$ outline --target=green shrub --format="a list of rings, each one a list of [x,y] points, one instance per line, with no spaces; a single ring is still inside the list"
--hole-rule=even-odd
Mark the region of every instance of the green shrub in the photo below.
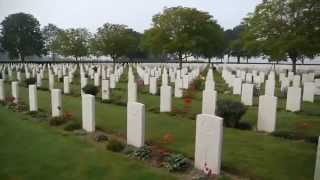
[[[316,136],[307,136],[301,133],[286,131],[276,131],[270,134],[273,136],[278,137],[286,139],[295,140],[303,140],[308,143],[309,143],[317,144],[318,140],[318,137]]]
[[[251,124],[246,122],[239,122],[238,126],[236,128],[240,129],[241,130],[252,130],[253,129]]]
[[[205,81],[200,78],[198,78],[193,81],[193,86],[195,89],[196,90],[204,90],[205,85]]]
[[[53,118],[49,119],[49,124],[52,126],[58,126],[64,124],[66,122],[64,118],[63,120],[63,117],[51,117]]]
[[[94,135],[94,140],[97,142],[101,142],[109,140],[108,139],[107,135],[105,133],[101,132],[95,132]]]
[[[132,155],[137,158],[141,160],[146,160],[150,159],[151,155],[151,149],[147,146],[143,146],[145,147],[142,147],[134,151]]]
[[[25,79],[25,83],[27,86],[31,85],[36,84],[36,78],[27,78],[29,79]]]
[[[164,166],[169,169],[170,172],[182,172],[186,170],[190,167],[190,164],[187,158],[180,154],[176,155],[172,155],[168,156],[165,160]]]
[[[82,128],[80,123],[76,122],[72,122],[67,124],[66,125],[64,128],[65,131],[71,131],[75,130],[80,129]]]
[[[90,94],[94,96],[96,96],[99,90],[98,87],[95,86],[91,84],[87,84],[86,86],[81,89],[87,94]]]
[[[123,143],[115,139],[111,139],[108,143],[106,147],[108,150],[115,152],[119,152],[123,150],[124,148],[125,147]]]
[[[245,106],[240,102],[235,101],[231,100],[219,100],[217,104],[218,104],[217,109],[217,115],[223,118],[224,120],[224,126],[229,127],[235,128],[239,126],[239,124],[241,117],[245,114],[246,110]]]

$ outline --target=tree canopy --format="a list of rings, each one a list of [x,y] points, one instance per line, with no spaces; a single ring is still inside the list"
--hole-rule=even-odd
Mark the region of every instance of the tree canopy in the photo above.
[[[102,55],[109,56],[113,59],[114,62],[120,58],[123,57],[133,58],[139,50],[140,36],[140,34],[136,32],[124,25],[107,23],[102,26],[103,27],[98,28],[98,32],[95,34],[95,38],[94,42],[96,43],[97,51],[99,51]]]
[[[30,56],[35,55],[40,56],[45,53],[44,47],[44,43],[43,38],[41,34],[39,21],[33,16],[31,14],[19,13],[15,13],[17,14],[12,14],[5,18],[1,23],[2,27],[1,32],[1,43],[4,50],[8,52],[10,58],[20,58],[23,62],[26,56]]]
[[[151,29],[145,31],[144,37],[142,41],[142,46],[148,49],[152,52],[158,54],[166,53],[175,55],[178,59],[181,65],[182,61],[193,55],[197,56],[199,55],[210,58],[219,54],[221,49],[223,49],[223,30],[207,12],[200,11],[194,8],[181,7],[165,8],[163,12],[155,15],[152,20],[153,21],[153,25]]]
[[[55,40],[52,44],[56,44],[57,47],[59,47],[57,51],[60,54],[66,57],[71,56],[75,58],[77,60],[81,57],[88,56],[89,54],[89,40],[91,36],[87,29],[83,28],[78,28],[76,29],[73,28],[62,31],[59,31]]]
[[[296,64],[297,60],[307,57],[312,58],[320,52],[320,43],[319,45],[320,37],[320,0],[271,0],[269,1],[265,1],[256,7],[255,12],[247,17],[245,20],[246,29],[242,37],[244,40],[246,48],[258,50],[269,57],[270,60],[275,61],[291,59],[293,66],[293,71],[296,72]]]
[[[53,60],[54,60],[56,54],[58,53],[59,49],[59,43],[57,41],[58,34],[63,30],[59,28],[55,25],[53,24],[49,24],[45,26],[44,26],[42,30],[42,35],[44,39],[45,45],[46,50],[51,53]]]

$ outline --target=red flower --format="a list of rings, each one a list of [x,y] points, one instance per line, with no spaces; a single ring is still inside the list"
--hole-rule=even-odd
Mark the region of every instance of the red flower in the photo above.
[[[163,136],[162,143],[175,143],[174,139],[173,138],[171,133],[167,133]]]
[[[188,106],[191,104],[192,100],[189,98],[184,98],[184,104]]]
[[[169,152],[164,149],[160,149],[159,153],[160,153],[161,156],[168,156],[169,154]]]
[[[313,127],[312,126],[312,125],[307,123],[303,123],[302,128],[308,129]]]

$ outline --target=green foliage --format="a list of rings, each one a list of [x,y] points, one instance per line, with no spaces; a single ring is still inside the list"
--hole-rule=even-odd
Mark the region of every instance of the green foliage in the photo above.
[[[59,28],[56,25],[52,24],[49,23],[48,25],[44,26],[44,28],[42,30],[42,35],[44,39],[45,45],[46,50],[52,54],[53,61],[55,58],[55,54],[59,52],[60,45],[57,40],[58,34],[63,30]]]
[[[136,150],[132,153],[132,156],[137,158],[141,160],[147,160],[151,158],[151,149],[147,146],[143,146],[145,147],[142,147]]]
[[[187,158],[180,154],[176,155],[171,155],[167,157],[166,157],[165,161],[164,166],[169,169],[170,172],[182,172],[186,170],[190,167],[190,164]]]
[[[196,90],[203,90],[205,86],[205,81],[203,79],[199,78],[198,78],[194,80],[192,84]]]
[[[65,123],[67,121],[62,117],[51,117],[53,118],[49,119],[49,124],[52,126],[59,126]]]
[[[87,84],[86,86],[81,89],[87,94],[92,94],[90,95],[96,96],[99,91],[98,87],[95,86],[91,84]]]
[[[77,60],[81,57],[86,56],[88,55],[89,51],[88,46],[89,48],[88,42],[91,35],[86,28],[79,28],[75,29],[71,28],[63,31],[59,31],[53,43],[55,47],[58,47],[57,52],[65,57],[72,56]]]
[[[317,144],[318,142],[318,136],[307,136],[301,133],[294,132],[288,131],[276,131],[270,134],[276,137],[279,137],[292,140],[304,140],[305,142]]]
[[[227,99],[228,100],[218,100],[217,105],[217,115],[223,118],[224,125],[227,127],[237,128],[239,125],[240,120],[243,115],[245,114],[246,110],[245,106],[240,102]]]
[[[11,59],[16,58],[20,58],[23,62],[26,56],[30,56],[35,55],[40,56],[45,53],[44,47],[44,43],[43,38],[40,31],[40,26],[39,22],[35,17],[30,14],[20,13],[15,13],[17,14],[12,14],[5,18],[1,23],[2,26],[1,31],[1,39],[0,37],[2,48],[8,52]]]
[[[107,56],[111,56],[114,62],[115,61],[124,56],[131,58],[136,55],[136,53],[140,51],[139,47],[140,39],[141,35],[137,32],[136,32],[124,25],[106,23],[102,27],[98,28],[98,31],[95,36],[93,42],[94,47],[96,48],[95,50],[101,54]]]
[[[107,135],[105,133],[101,132],[95,132],[94,135],[94,140],[97,142],[101,142],[109,140],[108,139]]]
[[[66,131],[70,131],[77,130],[82,128],[80,123],[78,122],[69,122],[71,123],[67,123],[64,127],[65,132]]]
[[[115,152],[119,152],[123,150],[124,148],[125,147],[123,143],[115,139],[111,139],[108,143],[106,147],[108,150]]]
[[[202,56],[210,58],[219,54],[224,47],[223,30],[207,12],[200,11],[194,8],[180,7],[165,8],[161,14],[153,15],[153,27],[145,32],[141,45],[141,46],[155,54],[171,54],[177,56],[180,62],[192,55],[198,56]]]
[[[320,22],[319,18],[320,14],[319,5],[320,7],[320,1],[316,0],[269,0],[263,2],[257,6],[255,12],[247,17],[244,24],[246,26],[244,34],[242,36],[245,42],[245,46],[250,49],[258,50],[268,56],[269,56],[270,60],[287,60],[288,56],[292,60],[293,66],[293,71],[295,72],[296,65],[297,60],[301,60],[305,57],[313,57],[320,53],[320,46],[318,42],[320,41],[320,30],[318,26]]]

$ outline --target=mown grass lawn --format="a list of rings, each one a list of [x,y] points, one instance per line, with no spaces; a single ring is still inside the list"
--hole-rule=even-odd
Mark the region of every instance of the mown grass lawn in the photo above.
[[[252,131],[243,131],[225,128],[223,150],[223,159],[222,166],[225,171],[246,177],[250,177],[254,179],[295,180],[313,179],[315,161],[316,145],[299,141],[295,141],[278,138],[273,137],[269,135]],[[172,116],[171,114],[146,111],[146,140],[155,143],[160,143],[163,137],[167,133],[171,133],[176,143],[172,144],[162,144],[160,145],[173,151],[182,153],[192,158],[194,154],[194,146],[195,122],[192,117],[201,111],[201,92],[196,92],[189,112],[185,115]],[[319,135],[319,126],[320,120],[318,115],[308,115],[304,113],[306,109],[315,113],[320,103],[303,105],[304,112],[298,113],[291,113],[281,110],[278,114],[277,128],[293,131],[297,130],[309,133],[312,135]],[[96,105],[96,124],[98,128],[125,136],[126,130],[126,107],[112,104],[102,104],[97,98]],[[77,121],[81,122],[81,97],[76,97],[63,95],[63,110],[71,113]],[[159,106],[159,96],[153,96],[143,93],[139,93],[139,101],[146,104],[146,109],[152,109]],[[39,107],[49,112],[51,111],[50,98],[50,93],[47,91],[38,91]],[[253,125],[256,123],[257,113],[257,106],[249,108],[243,120],[249,122]],[[125,82],[119,82],[117,90],[113,91],[113,96],[119,96],[125,103],[126,93],[126,86]],[[20,91],[22,100],[28,103],[27,94],[28,92],[26,88],[21,87]],[[183,100],[174,98],[174,108],[183,109]],[[304,122],[313,123],[312,129],[299,129],[299,124]],[[238,100],[241,98],[220,93],[219,99],[229,98]],[[221,77],[215,74],[216,82],[216,86],[220,87],[225,86],[221,81]],[[73,89],[76,94],[81,92],[77,82],[73,85]],[[10,89],[7,84],[7,95],[10,95]],[[280,102],[280,108],[283,108],[283,102]]]
[[[5,180],[51,180],[70,180],[75,179],[79,180],[84,179],[96,180],[101,179],[135,179],[139,180],[143,179],[147,180],[152,179],[177,179],[180,177],[170,173],[163,169],[153,168],[140,161],[130,160],[126,157],[106,150],[103,146],[94,145],[78,137],[64,133],[61,130],[49,127],[47,123],[33,122],[29,116],[19,113],[15,113],[0,105],[0,179]]]

